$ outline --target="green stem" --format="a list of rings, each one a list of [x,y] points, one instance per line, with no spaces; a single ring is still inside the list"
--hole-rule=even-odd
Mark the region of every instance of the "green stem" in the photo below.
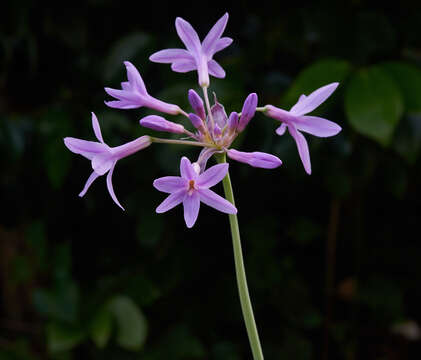
[[[233,244],[234,256],[237,281],[238,288],[241,306],[243,315],[254,360],[264,360],[253,312],[252,306],[248,290],[242,251],[239,228],[238,219],[236,214],[230,214],[229,218]],[[223,181],[223,185],[226,199],[235,205],[233,192],[229,174],[228,172]],[[226,162],[226,157],[225,153],[217,156],[217,160],[220,164]]]
[[[184,140],[168,139],[157,138],[155,137],[149,137],[151,138],[151,142],[158,143],[178,144],[181,145],[189,145],[203,147],[215,147],[210,144],[201,142]]]

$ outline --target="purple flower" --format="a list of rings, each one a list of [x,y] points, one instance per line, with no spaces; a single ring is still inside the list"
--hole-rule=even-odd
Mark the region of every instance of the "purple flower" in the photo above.
[[[178,16],[175,22],[177,33],[184,44],[187,50],[181,49],[167,49],[159,51],[150,56],[151,61],[159,63],[171,63],[171,70],[182,73],[197,70],[199,79],[199,85],[206,88],[209,84],[209,74],[218,78],[225,78],[225,72],[221,66],[213,59],[214,54],[224,49],[232,43],[232,39],[227,37],[220,38],[226,26],[228,19],[228,13],[226,13],[215,23],[201,44],[198,34],[188,22]]]
[[[289,132],[294,139],[297,145],[298,151],[306,172],[311,175],[311,165],[309,151],[307,142],[301,131],[320,137],[328,137],[333,136],[341,131],[341,127],[335,123],[326,119],[314,116],[307,116],[306,114],[314,110],[328,98],[340,83],[335,82],[322,87],[316,90],[307,96],[301,95],[297,103],[288,111],[283,110],[269,104],[265,108],[266,115],[282,122],[282,125],[275,131],[279,135],[283,135],[288,127]]]
[[[182,125],[171,122],[160,116],[154,115],[150,115],[143,118],[139,121],[140,125],[157,131],[164,131],[166,132],[182,134],[185,130],[183,126]]]
[[[166,103],[153,97],[148,94],[144,83],[138,71],[128,60],[123,63],[126,65],[128,82],[121,82],[122,90],[119,90],[106,87],[105,90],[109,95],[117,99],[113,101],[106,101],[105,103],[108,107],[123,109],[132,109],[144,106],[162,112],[175,115],[182,112],[178,105]]]
[[[254,167],[262,168],[271,169],[278,167],[282,165],[282,161],[277,157],[273,155],[262,152],[241,152],[234,149],[229,149],[227,152],[228,157],[234,160],[248,164]]]
[[[112,176],[116,162],[120,159],[128,156],[150,145],[151,143],[149,136],[142,136],[130,142],[117,147],[110,147],[104,143],[97,118],[93,112],[92,114],[92,124],[95,135],[99,142],[88,141],[80,139],[68,137],[64,138],[64,142],[67,148],[74,153],[79,154],[92,161],[92,167],[94,171],[92,172],[79,196],[83,197],[95,179],[108,172],[106,181],[108,190],[112,198],[117,205],[124,210],[123,208],[117,199],[113,189]]]
[[[182,157],[180,164],[180,171],[181,177],[175,176],[169,176],[156,179],[153,184],[155,188],[170,195],[157,207],[156,212],[161,213],[166,212],[182,202],[184,209],[184,217],[187,227],[190,228],[194,225],[198,216],[200,205],[200,201],[224,213],[233,214],[237,213],[235,206],[225,199],[208,189],[217,184],[224,178],[228,171],[228,163],[220,164],[211,167],[199,175],[199,166],[192,165],[188,158]]]

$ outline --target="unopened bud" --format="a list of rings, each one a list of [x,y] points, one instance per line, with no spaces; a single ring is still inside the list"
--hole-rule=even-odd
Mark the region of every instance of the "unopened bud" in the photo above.
[[[258,99],[257,94],[255,93],[251,93],[246,99],[243,105],[241,115],[237,129],[238,133],[239,132],[243,131],[249,122],[253,117],[255,113],[257,105]]]
[[[145,117],[139,121],[140,125],[144,126],[144,127],[159,131],[162,131],[174,133],[178,133],[180,134],[184,132],[184,128],[182,125],[171,122],[160,116],[155,115],[151,115]]]
[[[203,133],[205,133],[205,131],[202,119],[200,117],[193,113],[190,113],[189,116],[189,118],[193,126],[198,130]]]
[[[202,120],[206,120],[206,115],[204,106],[203,101],[199,95],[192,89],[190,89],[188,93],[188,99],[192,107],[195,112]]]
[[[275,168],[281,165],[282,161],[277,157],[273,155],[261,152],[241,152],[234,149],[230,149],[227,153],[228,157],[234,160],[241,162],[246,163],[254,167],[270,169]]]
[[[232,112],[229,117],[228,122],[228,132],[231,133],[235,132],[236,128],[237,130],[238,122],[238,113],[236,112]]]

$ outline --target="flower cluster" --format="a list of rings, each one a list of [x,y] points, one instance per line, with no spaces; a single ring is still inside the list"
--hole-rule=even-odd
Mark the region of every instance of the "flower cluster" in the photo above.
[[[214,25],[202,42],[193,27],[181,17],[175,20],[176,31],[187,49],[167,49],[159,51],[150,56],[151,61],[161,63],[169,63],[173,71],[181,73],[196,70],[198,74],[198,83],[203,92],[203,99],[193,88],[188,91],[187,96],[193,112],[188,113],[176,105],[164,102],[149,95],[141,76],[135,66],[126,60],[127,81],[121,83],[121,89],[105,88],[106,93],[115,99],[104,103],[111,108],[130,109],[145,107],[170,115],[180,115],[188,118],[192,126],[191,130],[185,129],[182,125],[157,115],[146,116],[139,121],[141,126],[158,131],[180,134],[190,139],[165,139],[148,136],[142,136],[128,143],[115,147],[108,146],[103,140],[96,115],[92,113],[92,125],[98,142],[89,141],[67,137],[64,142],[68,149],[91,160],[93,171],[79,196],[84,196],[89,187],[96,178],[107,173],[107,188],[114,202],[123,209],[114,192],[112,182],[112,175],[117,161],[147,147],[153,143],[167,143],[198,146],[202,148],[197,160],[192,163],[185,156],[180,161],[180,177],[169,176],[156,179],[153,184],[155,188],[170,195],[157,207],[156,212],[163,213],[183,202],[185,223],[192,228],[197,218],[201,202],[218,210],[233,215],[238,211],[233,204],[209,189],[221,181],[227,174],[229,165],[225,163],[207,168],[207,162],[214,154],[226,154],[230,159],[256,167],[270,169],[280,166],[282,162],[277,156],[259,151],[249,152],[240,151],[231,147],[237,136],[244,130],[257,111],[282,123],[276,131],[277,135],[283,135],[287,129],[296,142],[299,154],[306,172],[311,174],[311,166],[308,145],[301,131],[320,137],[334,136],[342,129],[336,124],[323,118],[307,115],[327,99],[339,84],[333,83],[316,90],[308,96],[302,95],[297,102],[289,111],[270,105],[258,107],[258,97],[256,93],[249,93],[240,112],[231,111],[228,117],[224,107],[215,96],[212,107],[208,95],[209,75],[219,78],[225,78],[225,71],[212,57],[231,44],[233,39],[222,36],[228,21],[228,14],[224,14]]]

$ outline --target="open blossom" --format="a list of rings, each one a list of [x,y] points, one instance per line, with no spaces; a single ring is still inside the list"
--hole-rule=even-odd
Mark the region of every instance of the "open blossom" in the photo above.
[[[288,111],[276,107],[271,105],[266,105],[265,110],[266,115],[282,122],[281,126],[275,131],[279,135],[283,135],[287,129],[296,142],[299,154],[302,162],[307,173],[311,175],[311,165],[309,151],[307,142],[301,131],[320,137],[328,137],[333,136],[341,131],[341,127],[335,123],[324,118],[313,116],[307,116],[306,114],[314,110],[328,98],[340,83],[335,82],[322,87],[316,90],[309,95],[301,95],[297,103]]]
[[[217,184],[224,178],[228,171],[228,163],[214,165],[199,175],[199,170],[197,164],[192,164],[187,157],[182,157],[180,164],[180,177],[176,176],[169,176],[156,179],[153,184],[156,189],[163,192],[171,194],[156,208],[156,213],[162,213],[167,211],[182,203],[184,208],[184,217],[187,227],[191,228],[197,220],[201,202],[218,210],[225,213],[232,214],[238,213],[236,207],[228,201],[211,190],[209,188]]]
[[[147,107],[162,112],[175,115],[181,113],[181,109],[176,105],[166,103],[153,97],[148,94],[144,83],[138,71],[128,60],[123,63],[126,65],[128,82],[121,82],[122,90],[119,90],[106,87],[105,90],[108,94],[119,100],[107,101],[105,103],[106,105],[113,108],[126,109],[131,109],[143,107]]]
[[[74,153],[79,154],[92,161],[93,172],[92,172],[79,196],[83,197],[95,179],[108,172],[106,181],[108,190],[112,198],[117,205],[124,210],[124,209],[117,199],[113,189],[112,178],[113,172],[117,161],[134,153],[150,145],[151,143],[149,136],[142,136],[130,142],[117,147],[109,147],[103,140],[99,124],[96,115],[92,112],[92,124],[95,135],[99,142],[88,141],[80,139],[69,137],[64,138],[64,142],[67,148]]]
[[[197,33],[193,28],[190,23],[179,17],[177,17],[175,22],[177,33],[184,44],[187,50],[181,49],[167,49],[159,51],[150,56],[151,61],[159,63],[171,63],[171,70],[182,73],[194,70],[198,70],[199,85],[206,88],[209,84],[209,74],[218,78],[225,78],[225,72],[221,66],[213,59],[214,54],[222,50],[227,47],[232,43],[232,39],[227,37],[221,37],[228,20],[228,13],[225,13],[216,23],[201,43]]]

